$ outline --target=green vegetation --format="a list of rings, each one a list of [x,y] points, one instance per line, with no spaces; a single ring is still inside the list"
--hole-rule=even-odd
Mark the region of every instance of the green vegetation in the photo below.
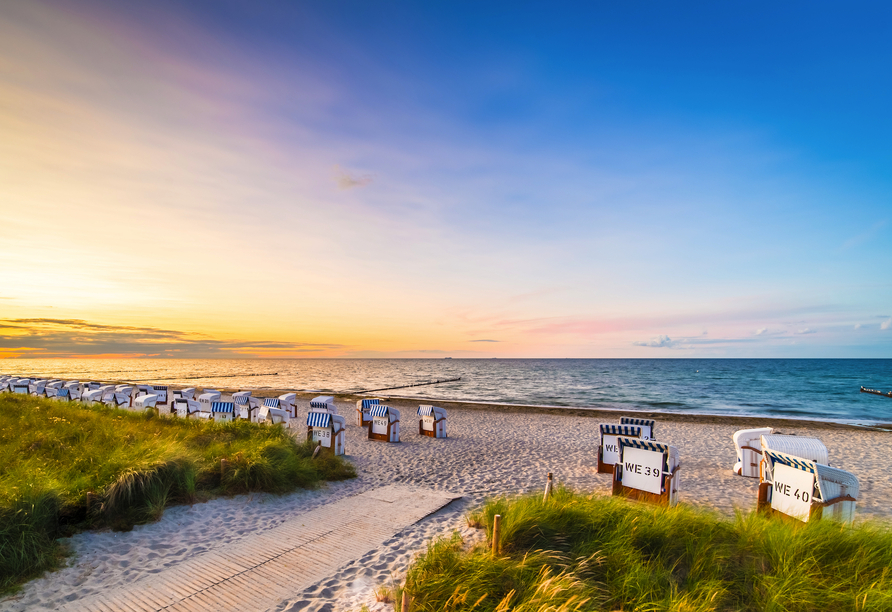
[[[494,514],[502,515],[501,556],[493,560],[491,552],[481,545],[465,553],[458,535],[433,543],[408,572],[406,587],[413,597],[413,612],[431,611],[566,612],[579,610],[704,612],[709,611],[879,611],[892,609],[892,532],[869,523],[852,528],[826,522],[802,524],[753,513],[732,520],[686,507],[665,509],[608,497],[578,495],[559,487],[553,498],[543,504],[540,493],[511,500],[495,499],[468,519],[483,524],[491,538]]]
[[[355,477],[354,467],[343,459],[323,453],[312,459],[314,446],[296,442],[287,430],[242,422],[223,424],[156,417],[153,413],[139,414],[110,408],[3,394],[0,398],[0,593],[59,564],[65,552],[55,540],[81,529],[106,526],[117,530],[158,519],[167,505],[204,501],[212,496],[257,491],[280,493],[318,485],[322,480],[338,480]]]

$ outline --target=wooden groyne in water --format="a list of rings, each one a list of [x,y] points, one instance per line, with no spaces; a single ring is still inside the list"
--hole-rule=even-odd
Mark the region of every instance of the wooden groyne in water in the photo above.
[[[888,392],[883,392],[878,390],[870,389],[861,386],[859,390],[863,393],[866,393],[892,398],[892,391]]]

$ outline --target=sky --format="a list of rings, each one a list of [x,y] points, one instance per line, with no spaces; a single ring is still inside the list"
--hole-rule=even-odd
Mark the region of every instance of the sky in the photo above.
[[[892,9],[886,3],[650,2],[523,3],[509,2],[182,1],[127,2],[7,0],[0,10],[0,357],[892,357]]]

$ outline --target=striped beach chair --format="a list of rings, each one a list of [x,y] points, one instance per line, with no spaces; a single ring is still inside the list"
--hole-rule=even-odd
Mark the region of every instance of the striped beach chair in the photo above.
[[[309,411],[307,417],[307,440],[317,444],[324,450],[335,455],[345,455],[345,440],[346,418],[326,411]]]
[[[759,478],[759,464],[761,460],[762,451],[761,446],[761,436],[771,434],[773,429],[769,427],[740,430],[732,434],[732,439],[735,445],[737,456],[737,462],[733,469],[734,473],[746,477]]]
[[[21,382],[21,380],[17,380],[11,384],[11,393],[17,394],[28,395],[30,392],[30,387],[29,382]]]
[[[29,387],[29,394],[36,396],[40,396],[44,395],[44,390],[48,380],[42,379],[30,382]]]
[[[764,434],[760,436],[762,450],[764,455],[765,450],[773,450],[804,459],[827,465],[829,464],[829,456],[827,448],[820,439],[815,438],[776,434]]]
[[[371,418],[368,424],[368,439],[377,440],[394,443],[400,442],[400,412],[396,409],[383,404],[377,404],[369,406],[369,411]]]
[[[617,440],[619,448],[620,460],[616,465],[613,477],[613,495],[626,497],[673,507],[678,501],[680,458],[676,447],[652,441],[620,436]]]
[[[71,401],[70,390],[64,387],[63,388],[57,389],[55,394],[52,398],[58,401]]]
[[[211,414],[212,402],[221,401],[222,397],[222,393],[214,390],[205,389],[201,395],[198,398],[202,414],[198,416],[201,418],[210,418]]]
[[[599,423],[600,439],[598,451],[598,473],[614,473],[614,466],[620,459],[620,451],[617,439],[620,436],[637,438],[641,438],[642,428],[636,425],[623,425]]]
[[[757,507],[762,511],[787,515],[805,522],[817,520],[829,520],[845,523],[853,521],[860,489],[857,477],[849,472],[779,451],[763,449],[762,462],[763,479],[760,483]]]
[[[356,405],[357,415],[357,425],[361,427],[366,425],[370,422],[371,418],[369,411],[371,406],[380,404],[381,400],[377,398],[365,398],[357,401]]]
[[[655,420],[630,417],[620,417],[620,425],[629,425],[641,427],[641,439],[650,440],[656,440],[654,431],[655,429]]]
[[[419,418],[419,434],[425,436],[436,438],[447,438],[446,425],[446,411],[442,408],[430,405],[420,405],[417,411]]]
[[[211,406],[211,413],[214,421],[219,423],[224,422],[233,422],[235,411],[235,402],[213,402]]]
[[[320,396],[313,398],[310,402],[310,411],[326,411],[332,414],[338,414],[337,408],[334,401],[334,397],[330,396]]]
[[[239,394],[237,395],[233,395],[232,399],[236,409],[236,413],[239,419],[249,420],[256,423],[256,413],[259,407],[259,400],[248,395]]]

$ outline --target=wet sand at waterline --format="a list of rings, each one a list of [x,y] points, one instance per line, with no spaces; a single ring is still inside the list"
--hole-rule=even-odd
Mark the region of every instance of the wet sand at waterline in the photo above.
[[[324,504],[395,481],[458,493],[465,497],[395,536],[379,548],[339,569],[330,577],[280,603],[274,610],[358,610],[364,602],[373,610],[386,608],[375,603],[373,589],[400,577],[411,559],[431,538],[458,530],[468,539],[479,538],[480,533],[465,526],[464,514],[487,497],[542,489],[549,471],[557,482],[577,490],[609,495],[611,475],[597,473],[598,422],[617,422],[622,413],[437,402],[448,410],[448,440],[418,436],[417,400],[387,400],[401,411],[401,444],[365,440],[366,430],[356,427],[355,401],[337,401],[339,412],[347,417],[347,453],[360,475],[354,480],[282,496],[248,495],[168,509],[160,521],[125,533],[93,532],[79,534],[68,541],[74,553],[68,567],[27,584],[18,595],[0,601],[0,612],[49,609],[102,590],[133,583],[199,554],[249,536]],[[758,480],[739,477],[730,472],[736,458],[731,436],[738,429],[768,425],[785,434],[819,437],[828,448],[831,465],[853,472],[860,480],[861,492],[857,507],[857,519],[892,519],[892,469],[892,433],[829,423],[645,413],[657,419],[656,440],[678,446],[682,461],[680,502],[713,509],[727,515],[755,508]],[[299,399],[297,435],[303,437],[308,394]]]

